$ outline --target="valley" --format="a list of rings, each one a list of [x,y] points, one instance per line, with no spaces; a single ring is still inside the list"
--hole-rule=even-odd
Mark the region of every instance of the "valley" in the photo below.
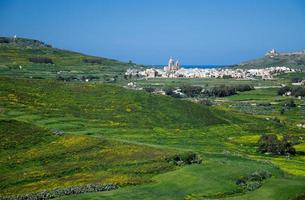
[[[36,197],[47,191],[57,199],[284,199],[303,199],[305,189],[305,128],[302,127],[305,119],[304,98],[291,95],[279,95],[278,90],[284,85],[292,86],[292,78],[304,78],[304,72],[281,74],[270,80],[245,80],[210,78],[145,79],[137,78],[128,79],[124,78],[125,71],[132,66],[140,68],[144,66],[81,54],[53,48],[37,41],[20,39],[20,42],[0,44],[0,133],[1,137],[0,170],[0,199],[23,197],[30,195]],[[296,151],[295,155],[275,155],[258,152],[260,137],[265,134],[273,134],[281,138],[287,135],[298,141],[292,144]],[[253,85],[248,91],[237,91],[233,94],[221,96],[201,92],[225,86]],[[185,89],[186,96],[180,97],[155,93],[147,90],[148,87],[154,90],[169,88],[173,90],[179,88]],[[53,63],[31,63],[29,57],[50,58]],[[103,186],[112,186],[108,191],[87,188],[99,188]],[[136,88],[127,87],[129,82],[135,82]],[[72,188],[74,192],[64,193]],[[88,62],[83,59],[95,59]]]

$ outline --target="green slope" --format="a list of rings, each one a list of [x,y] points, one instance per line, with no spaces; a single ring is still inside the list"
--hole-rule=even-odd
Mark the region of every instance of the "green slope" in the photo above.
[[[116,60],[99,57],[91,56],[79,53],[56,48],[53,47],[37,40],[22,38],[18,38],[14,40],[12,38],[0,37],[0,73],[3,75],[18,77],[45,78],[54,78],[58,77],[60,71],[62,76],[73,76],[77,77],[93,75],[103,81],[110,81],[114,79],[120,80],[127,68],[139,66],[122,62]],[[29,60],[32,58],[48,58],[52,60],[53,64],[38,63],[34,63]],[[96,63],[89,63],[84,61],[87,60],[96,61]]]
[[[299,54],[301,55],[295,54],[291,54],[293,55],[278,55],[274,57],[271,58],[271,57],[266,56],[252,60],[248,61],[242,63],[237,66],[239,68],[263,68],[268,67],[283,66],[301,69],[305,69],[305,54]]]
[[[0,78],[1,101],[0,106],[13,109],[19,109],[24,110],[28,113],[39,113],[42,115],[48,115],[48,117],[56,117],[60,116],[78,120],[80,125],[85,119],[93,122],[99,122],[100,127],[108,127],[113,128],[117,127],[140,128],[152,128],[156,127],[171,128],[180,128],[203,127],[210,125],[225,123],[227,122],[219,117],[205,106],[183,101],[168,97],[150,94],[143,91],[135,91],[107,84],[101,84],[67,83],[49,80],[25,80],[5,78]]]
[[[45,190],[50,190],[58,188],[88,184],[117,184],[121,186],[145,183],[150,182],[152,175],[175,169],[175,168],[163,159],[174,152],[145,146],[142,146],[87,136],[69,135],[57,136],[50,131],[27,123],[13,120],[0,120],[0,134],[1,138],[0,145],[1,150],[0,155],[0,197],[9,195],[24,194]]]
[[[5,120],[0,120],[0,135],[2,139],[0,145],[2,150],[0,155],[1,195],[24,194],[40,191],[46,189],[50,190],[56,188],[95,183],[103,184],[114,183],[123,186],[150,182],[153,175],[175,169],[175,168],[163,159],[177,151],[166,148],[154,147],[158,145],[138,145],[131,141],[128,143],[99,136],[95,137],[88,135],[91,131],[98,133],[109,131],[114,131],[120,134],[124,134],[123,130],[137,131],[134,134],[147,133],[154,128],[190,129],[194,127],[198,128],[228,123],[211,110],[204,106],[163,96],[152,95],[142,91],[133,91],[107,84],[71,83],[60,82],[52,80],[39,80],[0,78],[0,118]],[[56,136],[53,132],[54,128],[66,131],[63,136]],[[83,132],[87,134],[70,134]]]
[[[299,179],[291,177],[285,177],[275,168],[270,165],[268,165],[245,159],[231,157],[232,160],[223,157],[216,161],[213,160],[204,165],[194,165],[186,167],[154,177],[156,183],[135,187],[127,187],[112,191],[99,193],[88,193],[75,196],[76,195],[60,198],[63,199],[102,199],[117,200],[122,199],[126,200],[139,199],[160,199],[164,200],[171,199],[186,199],[190,200],[219,199],[237,199],[241,200],[245,199],[262,200],[260,199],[273,200],[286,200],[304,191],[305,187],[304,183],[304,179]],[[244,175],[249,174],[257,170],[267,170],[273,173],[274,177],[266,181],[259,189],[249,192],[243,193],[238,185],[235,184],[235,180]],[[221,160],[224,164],[220,164]]]

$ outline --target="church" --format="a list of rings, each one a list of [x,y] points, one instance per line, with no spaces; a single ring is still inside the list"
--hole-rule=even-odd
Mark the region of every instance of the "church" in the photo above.
[[[178,60],[175,61],[171,56],[168,61],[168,65],[166,66],[164,66],[164,71],[169,72],[174,72],[179,70],[180,68],[180,64]]]

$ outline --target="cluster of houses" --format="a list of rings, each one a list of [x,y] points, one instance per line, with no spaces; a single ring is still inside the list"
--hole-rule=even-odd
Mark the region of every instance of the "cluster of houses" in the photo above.
[[[163,68],[159,68],[137,69],[128,69],[125,74],[127,76],[133,76],[149,78],[158,78],[156,77],[165,78],[177,78],[181,77],[188,78],[224,78],[247,79],[253,79],[257,77],[261,77],[263,79],[272,79],[273,75],[283,73],[294,72],[294,70],[288,67],[282,66],[273,67],[258,69],[247,69],[225,68],[181,68],[178,61],[175,62],[172,58],[170,58],[167,66]]]

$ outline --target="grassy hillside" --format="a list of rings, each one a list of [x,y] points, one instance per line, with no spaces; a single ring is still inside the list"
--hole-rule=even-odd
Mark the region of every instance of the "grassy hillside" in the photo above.
[[[191,200],[204,199],[237,199],[241,200],[248,199],[256,200],[263,199],[269,199],[286,200],[292,197],[296,194],[303,192],[305,188],[304,184],[304,180],[287,177],[284,178],[280,171],[270,165],[236,157],[220,157],[216,160],[211,160],[208,164],[202,165],[194,165],[185,167],[171,172],[156,176],[154,179],[156,183],[135,187],[128,187],[113,191],[98,193],[84,194],[76,196],[75,195],[62,198],[60,199],[109,199],[113,200],[126,199],[160,199],[164,200],[171,199],[187,199]],[[239,186],[233,181],[246,174],[250,174],[256,170],[267,170],[273,173],[274,177],[266,181],[261,188],[253,191],[244,193]],[[221,166],[220,162],[224,162]]]
[[[113,79],[120,80],[127,68],[132,66],[135,67],[134,64],[130,64],[111,59],[99,57],[90,56],[79,53],[56,48],[53,47],[37,40],[22,38],[15,39],[4,37],[0,37],[0,73],[7,76],[33,78],[56,78],[60,75],[64,77],[68,77],[73,76],[79,78],[82,76],[94,76],[101,81],[113,81]],[[43,63],[47,60],[43,60],[38,62],[32,62],[36,59],[47,59],[53,63]]]
[[[274,57],[271,58],[271,57],[266,56],[252,60],[244,62],[237,66],[237,67],[242,68],[261,68],[277,66],[283,66],[301,69],[305,69],[305,54],[300,55],[296,54],[292,55],[278,55]]]
[[[88,120],[94,122],[99,121],[101,127],[150,128],[156,127],[177,128],[203,127],[208,125],[226,123],[226,121],[220,118],[205,106],[182,101],[168,97],[149,94],[145,92],[128,90],[117,86],[96,84],[67,83],[48,80],[16,80],[8,78],[0,78],[1,101],[0,105],[7,109],[11,108],[24,110],[28,113],[38,113],[52,117],[57,117],[61,116],[67,120],[69,119],[79,121],[78,126],[80,126],[83,119],[84,127]]]
[[[81,185],[88,184],[107,184],[130,185],[150,182],[152,175],[174,169],[174,166],[165,161],[165,158],[174,153],[166,150],[120,142],[111,141],[104,139],[87,136],[69,135],[57,136],[50,131],[27,123],[13,120],[0,120],[0,134],[1,138],[0,145],[1,149],[0,158],[1,165],[0,170],[1,190],[0,195],[24,194],[44,190],[51,190],[55,188]]]

